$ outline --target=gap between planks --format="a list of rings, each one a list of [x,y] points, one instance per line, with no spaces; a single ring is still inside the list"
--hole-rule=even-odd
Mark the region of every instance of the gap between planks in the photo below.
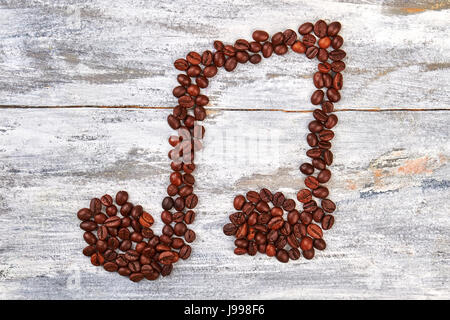
[[[142,106],[136,105],[104,106],[88,105],[53,106],[37,106],[15,105],[0,105],[0,109],[68,109],[89,108],[96,109],[94,108],[103,109],[141,109],[170,110],[174,108],[172,107]],[[440,111],[450,111],[450,108],[401,108],[395,107],[391,109],[383,109],[375,107],[373,108],[336,108],[333,112],[350,112],[354,111],[361,112],[419,112]],[[214,108],[208,110],[213,111],[267,111],[276,112],[299,113],[311,113],[315,110],[288,110],[280,108]]]

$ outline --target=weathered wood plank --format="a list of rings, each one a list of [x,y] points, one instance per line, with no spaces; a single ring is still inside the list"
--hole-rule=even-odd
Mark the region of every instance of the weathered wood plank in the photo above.
[[[281,190],[292,197],[303,184],[297,168],[304,159],[306,127],[311,117],[309,113],[213,111],[206,122],[205,149],[197,159],[198,216],[193,228],[198,233],[191,259],[178,263],[170,277],[154,283],[146,282],[136,284],[92,266],[80,252],[84,245],[76,216],[77,209],[87,205],[92,196],[124,189],[129,190],[133,201],[141,203],[157,216],[169,174],[166,138],[171,132],[165,123],[166,110],[149,110],[54,109],[50,110],[2,110],[0,133],[0,298],[42,299],[103,298],[155,299],[226,298],[417,298],[448,299],[450,282],[449,195],[449,175],[448,112],[340,112],[334,147],[333,179],[329,184],[339,209],[335,227],[325,235],[329,248],[311,261],[301,260],[285,265],[264,256],[246,257],[232,255],[233,240],[223,235],[221,229],[231,209],[234,194],[265,186],[275,190]]]
[[[263,27],[272,33],[284,28],[296,29],[301,22],[325,17],[342,21],[348,68],[346,74],[341,106],[345,108],[450,108],[449,87],[442,84],[450,83],[449,71],[450,51],[449,42],[445,40],[449,33],[450,9],[447,1],[417,1],[410,5],[403,1],[281,1],[263,2],[254,0],[213,2],[200,0],[188,2],[178,0],[169,2],[128,0],[112,4],[106,0],[91,2],[79,1],[3,1],[0,6],[0,105],[127,105],[172,106],[175,101],[171,95],[177,73],[171,62],[193,49],[202,50],[210,48],[214,39],[233,41],[239,37],[250,38],[252,30]],[[211,98],[211,109],[226,105],[231,108],[286,108],[292,110],[307,109],[309,97],[313,90],[311,79],[315,64],[292,53],[283,57],[275,57],[259,66],[243,65],[233,74],[221,72],[206,92]]]

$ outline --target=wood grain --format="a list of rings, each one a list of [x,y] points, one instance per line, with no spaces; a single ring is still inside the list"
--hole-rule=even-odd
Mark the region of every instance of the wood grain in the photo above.
[[[233,195],[266,186],[282,191],[291,197],[304,185],[297,166],[305,160],[305,129],[312,116],[308,113],[292,113],[268,111],[211,111],[206,122],[205,148],[197,158],[196,189],[200,199],[197,218],[193,227],[197,234],[191,258],[177,264],[172,275],[159,281],[135,283],[95,267],[80,253],[84,245],[75,212],[89,203],[91,196],[128,189],[133,202],[141,204],[158,218],[169,171],[166,139],[171,132],[165,123],[166,110],[83,109],[3,109],[0,127],[0,286],[0,299],[70,299],[81,298],[104,299],[222,299],[227,298],[246,299],[403,298],[448,299],[450,279],[449,198],[450,148],[448,141],[448,111],[404,112],[338,112],[339,122],[333,142],[335,159],[332,169],[334,175],[329,185],[338,207],[336,225],[324,235],[329,247],[310,262],[304,259],[285,265],[264,256],[236,256],[232,253],[233,240],[223,235],[221,229],[232,209]]]
[[[263,28],[272,33],[287,28],[297,29],[302,22],[323,18],[339,20],[343,23],[344,48],[348,54],[343,97],[340,108],[369,108],[380,109],[411,108],[450,109],[449,88],[443,84],[450,83],[449,68],[450,49],[448,40],[450,13],[448,1],[416,1],[410,5],[403,1],[299,1],[295,0],[264,2],[254,0],[213,2],[201,0],[191,1],[121,1],[113,4],[106,0],[91,2],[77,1],[0,1],[0,104],[35,106],[95,105],[106,106],[134,105],[156,107],[169,107],[175,104],[170,90],[175,84],[176,71],[172,66],[173,61],[193,49],[200,51],[211,48],[214,38],[230,42],[239,37],[250,38],[251,32],[257,28]],[[282,57],[276,57],[258,66],[240,65],[236,73],[221,72],[206,91],[211,98],[210,108],[235,108],[305,110],[312,92],[311,77],[316,64],[292,53]]]

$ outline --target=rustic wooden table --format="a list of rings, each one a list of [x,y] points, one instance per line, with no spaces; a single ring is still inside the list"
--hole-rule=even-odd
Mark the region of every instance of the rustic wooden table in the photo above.
[[[0,1],[0,299],[117,299],[212,299],[409,298],[450,299],[449,177],[450,53],[449,31],[450,9],[449,1],[389,1],[367,0],[329,1],[266,1],[248,0],[211,2],[202,0],[186,1],[21,1]],[[306,127],[313,111],[308,99],[313,89],[311,80],[315,64],[294,54],[273,58],[257,66],[240,65],[235,73],[219,73],[206,92],[211,98],[206,126],[205,150],[198,157],[197,188],[200,201],[194,229],[198,234],[191,259],[178,263],[171,276],[156,282],[143,281],[137,284],[91,265],[81,253],[84,244],[75,211],[88,204],[91,197],[126,189],[133,199],[158,217],[169,171],[167,138],[171,133],[165,119],[174,102],[171,92],[177,73],[171,63],[193,48],[200,51],[211,47],[213,40],[231,41],[240,37],[250,38],[252,31],[260,27],[272,33],[287,28],[297,29],[301,23],[320,18],[342,21],[347,54],[343,98],[336,111],[340,119],[334,144],[335,160],[330,188],[339,208],[334,228],[326,233],[328,248],[311,261],[303,259],[285,265],[261,255],[254,257],[234,256],[232,239],[222,234],[235,194],[266,186],[294,196],[303,183],[297,167],[304,161]]]

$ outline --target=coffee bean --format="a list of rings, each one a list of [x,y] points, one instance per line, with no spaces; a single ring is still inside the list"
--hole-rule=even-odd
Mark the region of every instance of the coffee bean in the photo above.
[[[327,91],[327,98],[332,102],[336,102],[340,100],[340,95],[339,91],[334,88],[329,88]]]
[[[304,23],[299,27],[298,31],[301,35],[305,35],[313,31],[314,25],[312,23],[308,22],[305,23]]]
[[[325,74],[329,72],[331,69],[331,64],[327,63],[329,62],[324,62],[319,64],[318,65],[318,71]]]
[[[273,196],[272,202],[274,206],[281,207],[283,204],[285,200],[285,199],[284,195],[280,192],[276,192]]]
[[[94,245],[89,245],[83,249],[83,254],[86,256],[92,256],[96,251],[96,249]]]
[[[287,251],[283,249],[281,249],[277,251],[276,256],[277,260],[283,263],[287,263],[289,260],[289,255]]]
[[[322,219],[322,228],[323,230],[327,230],[331,229],[334,223],[334,216],[332,215],[325,215]]]
[[[261,30],[257,30],[253,32],[252,37],[255,41],[259,42],[263,42],[267,40],[269,38],[269,34],[266,32]]]
[[[106,262],[104,265],[104,269],[109,272],[114,272],[118,270],[118,265],[116,263],[112,262]]]
[[[302,173],[306,175],[310,175],[314,172],[314,168],[311,164],[307,163],[303,163],[300,167],[301,168],[299,168]]]
[[[226,60],[225,56],[223,52],[216,52],[215,54],[214,52],[213,58],[214,64],[218,67],[223,67],[225,64]]]
[[[255,204],[259,202],[260,200],[260,198],[259,193],[258,193],[254,191],[250,191],[248,192],[247,192],[246,196],[247,200]]]
[[[102,240],[98,240],[96,243],[96,248],[98,252],[102,253],[106,251],[108,247],[107,242],[106,242]]]
[[[315,253],[315,252],[313,248],[312,248],[309,250],[303,251],[303,256],[307,259],[309,260],[313,258]]]
[[[337,90],[341,90],[343,86],[343,78],[342,74],[338,72],[339,73],[336,73],[333,79],[333,88]]]
[[[315,58],[318,54],[319,53],[319,49],[318,48],[314,46],[311,46],[306,49],[306,53],[305,53],[307,58],[311,59]]]
[[[306,186],[311,189],[315,189],[319,187],[319,183],[317,179],[313,176],[306,177],[304,181]]]
[[[312,195],[310,190],[308,189],[302,189],[297,193],[297,197],[298,201],[303,202],[301,203],[306,203],[312,200]]]
[[[273,198],[272,194],[269,189],[264,188],[262,189],[261,189],[259,193],[261,200],[267,203],[267,202],[271,202]]]
[[[322,131],[323,129],[323,124],[316,120],[309,122],[308,129],[313,133],[318,133]]]
[[[323,74],[319,72],[316,72],[313,76],[313,82],[315,86],[315,87],[319,89],[324,87]]]
[[[93,198],[90,203],[90,209],[93,213],[94,214],[100,213],[101,209],[102,209],[102,205],[101,200],[97,198]]]
[[[297,35],[295,31],[291,29],[288,29],[283,32],[284,39],[284,43],[289,46],[292,46],[297,39]]]
[[[287,211],[291,211],[294,210],[296,205],[294,200],[290,199],[286,199],[283,203],[283,209]]]
[[[338,35],[332,39],[331,46],[334,48],[332,49],[336,49],[336,50],[340,48],[343,44],[343,42],[344,42],[342,37]],[[340,60],[342,59],[337,59]]]
[[[330,74],[323,74],[323,81],[324,87],[329,88],[331,88],[333,79],[332,78]]]
[[[262,201],[262,200],[257,203],[256,208],[260,213],[265,213],[269,212],[270,209],[268,204],[266,203],[268,202]],[[295,202],[294,205],[295,207]]]
[[[326,49],[320,48],[319,47],[317,55],[317,59],[322,62],[326,62],[328,59],[328,53]]]
[[[201,62],[204,66],[208,66],[212,64],[213,62],[213,55],[211,51],[209,50],[207,50],[203,52],[201,58]]]
[[[288,253],[289,254],[289,258],[292,260],[297,260],[299,259],[301,255],[299,250],[296,248],[291,248]]]
[[[308,157],[315,158],[319,158],[322,154],[322,150],[317,148],[313,148],[315,149],[311,149],[306,152],[306,154]]]
[[[133,204],[129,203],[131,202],[127,202],[121,207],[120,212],[124,217],[128,216],[131,212],[133,208]]]
[[[341,28],[341,24],[338,22],[333,22],[328,25],[327,32],[328,36],[336,36],[339,32]]]
[[[208,78],[214,77],[217,74],[218,70],[216,66],[214,65],[210,65],[206,67],[205,68],[203,72],[204,76]]]
[[[267,256],[272,257],[276,255],[276,247],[272,244],[268,244],[266,247],[266,252]]]
[[[191,194],[187,196],[185,200],[185,204],[187,208],[192,209],[196,207],[198,203],[198,199],[197,195],[193,194]]]
[[[322,106],[322,110],[326,113],[330,113],[334,111],[334,107],[333,103],[329,101],[324,101],[326,102],[323,102]]]
[[[184,260],[188,258],[191,254],[191,247],[189,245],[185,245],[180,249],[179,253],[179,257]]]
[[[313,105],[317,105],[322,103],[324,96],[324,92],[321,90],[315,90],[311,97],[311,102]]]
[[[174,96],[178,98],[186,94],[186,88],[183,86],[178,86],[174,88],[172,92]]]
[[[321,38],[327,35],[327,27],[328,27],[325,21],[321,20],[318,20],[314,25],[314,33],[320,38]]]
[[[313,196],[323,199],[327,197],[329,193],[328,189],[325,187],[320,186],[312,191]]]
[[[184,235],[186,242],[190,243],[194,241],[196,239],[196,235],[194,231],[190,229],[188,229],[185,233]]]
[[[224,54],[229,57],[233,57],[236,53],[236,49],[232,46],[230,45],[225,45],[223,51]]]
[[[274,47],[274,52],[278,55],[283,55],[287,53],[288,49],[288,47],[287,46],[283,44],[279,44]]]
[[[265,42],[263,45],[262,49],[262,53],[264,58],[268,58],[272,55],[273,51],[273,46],[271,42]]]
[[[229,72],[233,71],[236,68],[237,64],[237,59],[235,57],[231,57],[227,59],[224,66],[225,70]]]
[[[311,47],[315,45],[316,41],[316,39],[314,35],[310,34],[305,34],[307,35],[304,35],[302,40],[303,44],[307,47]]]
[[[297,210],[293,210],[289,212],[287,216],[287,221],[288,219],[289,224],[294,225],[298,222],[299,218],[299,212]]]
[[[195,77],[201,74],[202,70],[198,65],[192,65],[187,69],[186,74],[190,77]]]
[[[323,157],[325,162],[329,167],[332,164],[333,160],[333,155],[331,151],[327,150],[325,150],[323,154]]]
[[[317,180],[321,183],[325,183],[329,181],[331,177],[331,171],[327,169],[324,169],[320,171],[317,177]]]
[[[309,235],[313,238],[318,239],[322,238],[323,234],[322,230],[318,225],[314,224],[309,224],[307,228],[307,231]]]
[[[336,206],[334,202],[328,199],[324,199],[321,201],[321,205],[324,211],[330,213],[334,212],[336,208]]]
[[[319,39],[318,43],[319,47],[323,49],[327,49],[331,44],[331,39],[328,37],[323,37]]]
[[[83,235],[84,240],[90,245],[92,245],[96,244],[97,240],[97,239],[93,233],[89,231],[86,231]]]
[[[214,40],[214,48],[218,51],[223,51],[224,47],[224,44],[220,41],[216,40],[215,42]]]
[[[240,39],[236,40],[234,45],[235,49],[240,51],[244,51],[249,49],[249,42],[247,40],[243,39]]]
[[[254,64],[258,64],[262,59],[260,55],[258,54],[253,54],[255,55],[251,55],[249,58],[250,63]]]
[[[134,282],[138,282],[142,280],[144,277],[145,276],[141,273],[132,273],[129,275],[129,279]]]
[[[165,197],[162,202],[162,208],[165,210],[170,210],[173,206],[174,202],[172,198],[170,197]]]
[[[93,215],[93,213],[90,209],[86,208],[85,208],[78,210],[77,216],[80,220],[84,221],[88,221]]]
[[[188,61],[187,61],[184,59],[177,59],[174,63],[175,68],[181,71],[184,71],[188,69],[189,65]]]
[[[292,48],[293,51],[297,53],[305,53],[306,51],[306,47],[301,41],[297,40],[298,41],[295,41],[291,48]]]
[[[337,116],[333,114],[331,114],[328,118],[324,125],[327,129],[331,129],[332,128],[337,124],[338,120]]]
[[[345,68],[346,66],[344,62],[342,61],[334,61],[331,65],[331,69],[335,72],[342,72]]]
[[[97,224],[95,222],[91,221],[84,221],[80,223],[80,228],[85,231],[93,231],[97,228]],[[120,218],[119,219],[120,221]]]
[[[276,46],[284,42],[284,37],[283,33],[279,32],[276,33],[272,36],[271,41],[274,46]]]
[[[311,213],[306,211],[304,211],[300,213],[299,217],[302,224],[307,225],[311,223],[313,218]]]
[[[234,251],[235,254],[238,255],[242,255],[247,253],[247,249],[241,248],[235,248]]]
[[[304,251],[310,250],[313,246],[313,239],[309,237],[305,236],[307,237],[303,237],[300,242],[300,248]]]
[[[324,214],[323,210],[321,208],[317,208],[313,213],[313,220],[316,222],[321,222],[322,218],[323,218]]]

